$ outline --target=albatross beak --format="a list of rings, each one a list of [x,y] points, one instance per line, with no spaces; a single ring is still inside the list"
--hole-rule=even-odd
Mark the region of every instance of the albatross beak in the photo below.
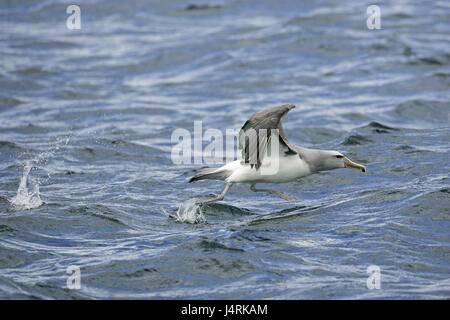
[[[344,164],[345,168],[360,170],[362,171],[360,172],[366,172],[366,167],[363,165],[353,162],[349,159],[346,157],[344,157]]]

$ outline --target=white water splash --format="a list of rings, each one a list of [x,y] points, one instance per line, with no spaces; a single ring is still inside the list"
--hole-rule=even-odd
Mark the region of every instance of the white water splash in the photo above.
[[[195,203],[198,199],[188,199],[180,204],[175,219],[180,222],[194,223],[198,223],[205,222],[206,220],[203,213],[201,209],[201,206]]]
[[[32,167],[29,160],[26,163],[16,196],[10,200],[11,204],[10,210],[11,209],[15,211],[26,210],[32,209],[38,207],[44,202],[40,199],[39,188],[39,183],[36,181],[29,175]],[[29,189],[30,186],[31,192]]]
[[[16,196],[10,200],[11,205],[10,210],[14,211],[29,210],[41,206],[43,203],[40,197],[39,187],[41,183],[46,183],[51,177],[50,173],[47,172],[47,178],[45,179],[36,180],[29,174],[33,166],[40,166],[43,170],[47,162],[51,160],[64,145],[68,145],[71,137],[70,131],[68,134],[57,137],[55,142],[48,150],[41,152],[34,156],[34,158],[25,162],[23,173]]]

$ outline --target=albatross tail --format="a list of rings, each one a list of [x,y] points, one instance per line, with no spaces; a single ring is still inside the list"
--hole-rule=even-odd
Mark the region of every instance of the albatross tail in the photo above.
[[[230,176],[232,172],[229,171],[222,168],[203,168],[199,170],[198,171],[189,181],[189,183],[194,182],[198,180],[203,180],[207,179],[214,180],[224,180]]]

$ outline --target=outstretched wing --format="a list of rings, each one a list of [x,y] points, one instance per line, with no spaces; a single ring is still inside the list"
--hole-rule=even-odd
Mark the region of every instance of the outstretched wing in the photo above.
[[[296,106],[289,104],[263,110],[256,113],[249,118],[239,132],[239,149],[242,150],[242,159],[243,163],[249,163],[253,169],[253,166],[259,168],[265,155],[267,147],[270,142],[272,129],[278,129],[278,138],[281,151],[287,154],[298,154],[290,145],[285,135],[281,122],[282,117]]]

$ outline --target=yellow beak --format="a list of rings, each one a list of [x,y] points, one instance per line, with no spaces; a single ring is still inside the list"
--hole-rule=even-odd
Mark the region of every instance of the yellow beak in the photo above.
[[[344,157],[344,164],[345,168],[360,170],[362,171],[360,172],[366,172],[366,167],[363,165],[356,163],[352,161],[346,157]]]

